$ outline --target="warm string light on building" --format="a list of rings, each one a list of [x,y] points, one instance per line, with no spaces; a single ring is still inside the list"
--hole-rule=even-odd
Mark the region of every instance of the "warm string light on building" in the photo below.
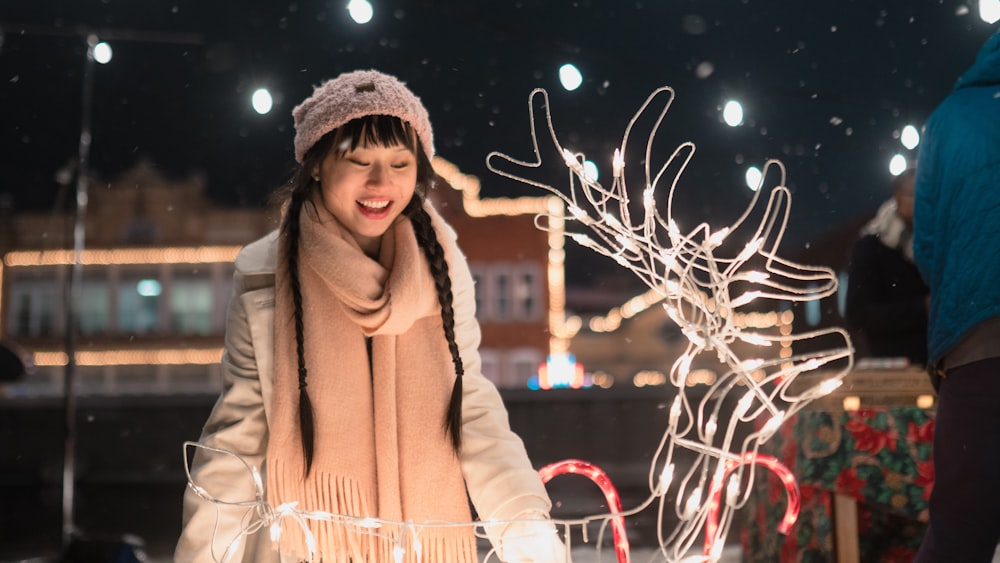
[[[528,383],[529,389],[580,388],[585,386],[583,368],[569,352],[569,342],[580,329],[579,317],[566,318],[564,207],[562,200],[555,196],[481,199],[480,194],[481,184],[476,177],[462,173],[453,163],[436,156],[433,163],[436,172],[453,188],[461,192],[463,209],[471,217],[535,215],[547,219],[543,230],[547,235],[548,248],[546,268],[549,300],[548,317],[549,347],[545,362],[540,365],[535,376]]]
[[[480,181],[474,176],[462,173],[456,165],[440,157],[435,157],[433,163],[434,169],[452,188],[461,192],[463,208],[470,217],[534,215],[548,219],[544,229],[548,234],[548,258],[546,267],[549,299],[548,322],[549,338],[549,357],[563,357],[568,353],[569,341],[579,328],[579,319],[567,319],[565,310],[566,294],[565,286],[564,207],[561,199],[554,196],[482,199],[480,195],[481,187]]]
[[[622,322],[632,318],[664,300],[662,292],[652,289],[633,297],[620,306],[613,308],[603,315],[592,316],[587,322],[587,328],[594,333],[612,333],[622,328]],[[762,312],[728,312],[732,315],[734,324],[737,328],[772,329],[782,336],[791,335],[795,315],[791,310]],[[657,370],[643,370],[633,375],[633,385],[637,387],[665,385],[667,381],[666,375]],[[713,370],[703,369],[691,369],[686,382],[688,386],[703,384],[712,385],[718,376]],[[777,340],[778,345],[777,354],[779,358],[789,358],[792,354],[792,340],[786,338]],[[579,317],[574,316],[567,319],[567,325],[576,328],[571,337],[584,325]]]
[[[172,365],[214,365],[219,362],[223,352],[220,346],[200,349],[195,348],[175,349],[150,349],[142,350],[128,349],[97,351],[77,351],[76,356],[76,363],[81,366]],[[68,354],[63,351],[53,351],[51,352],[36,352],[33,356],[33,363],[37,366],[65,366],[68,362]]]
[[[207,246],[201,247],[124,248],[120,249],[85,249],[81,255],[81,263],[85,265],[133,265],[225,263],[232,262],[240,250],[240,246]],[[19,251],[11,252],[5,255],[3,263],[6,267],[46,266],[70,265],[74,263],[73,250],[57,250]]]
[[[240,246],[199,246],[195,247],[173,247],[86,249],[80,255],[80,263],[87,266],[139,266],[185,264],[201,265],[234,262]],[[132,346],[124,348],[114,348],[76,351],[76,365],[91,367],[159,365],[216,365],[222,355],[222,348],[218,346],[192,347],[164,347],[141,349]],[[75,258],[74,251],[63,249],[17,251],[7,253],[0,264],[0,291],[2,291],[5,274],[16,269],[73,265]],[[65,367],[69,361],[67,353],[62,350],[36,350],[33,354],[33,365],[40,367]]]
[[[529,219],[544,214],[552,218],[543,237],[544,250],[539,262],[547,284],[548,306],[540,311],[548,334],[539,349],[541,358],[554,358],[557,365],[564,365],[572,326],[565,317],[564,243],[561,200],[553,196],[481,199],[479,179],[463,173],[450,161],[437,157],[432,161],[436,171],[460,194],[465,215],[475,218],[523,216]],[[224,300],[229,290],[225,283],[231,276],[227,273],[242,246],[181,246],[165,245],[149,247],[99,247],[83,249],[79,261],[88,271],[90,282],[102,276],[113,292],[122,277],[139,275],[139,279],[129,279],[131,286],[117,289],[164,302],[171,298],[168,278],[190,277],[193,270],[212,279],[215,300]],[[97,339],[82,353],[73,357],[82,366],[101,370],[88,370],[86,380],[87,392],[104,392],[107,381],[124,379],[123,372],[103,369],[118,366],[183,366],[216,365],[221,354],[218,347],[200,341],[197,355],[177,348],[178,344],[157,342],[171,327],[158,325],[149,341],[138,346],[135,342],[122,343],[107,325],[123,322],[116,308],[122,306],[120,301],[101,310],[108,315],[101,328],[87,327]],[[65,281],[64,268],[76,263],[73,249],[11,250],[0,261],[0,293],[6,297],[0,305],[0,337],[25,337],[25,331],[39,331],[34,323],[26,328],[16,324],[25,306],[17,301],[9,288],[18,288],[18,279],[27,280],[42,274],[52,280],[57,294]],[[32,346],[35,367],[46,369],[65,367],[69,361],[67,354],[48,341]],[[54,379],[38,377],[18,391],[27,393],[48,392]],[[54,309],[54,330],[62,330],[60,301],[48,299]],[[188,389],[196,383],[189,377],[183,380]],[[36,291],[30,299],[43,300]],[[102,299],[120,299],[110,293]],[[33,319],[42,314],[32,308]],[[215,334],[206,336],[199,332],[197,337],[213,338]],[[174,370],[168,373],[194,373]]]
[[[190,264],[232,263],[240,250],[240,246],[203,246],[199,247],[162,247],[106,249],[84,249],[80,255],[80,264],[87,266],[130,266]],[[73,250],[67,249],[13,251],[6,254],[0,262],[0,291],[4,290],[2,286],[6,269],[70,266],[74,264],[76,258]],[[59,366],[66,364],[65,353],[60,361],[43,351],[34,364],[42,366],[48,365]],[[90,365],[112,365],[114,360],[102,359],[99,363]],[[0,316],[5,314],[0,299]],[[0,331],[0,337],[4,336]]]

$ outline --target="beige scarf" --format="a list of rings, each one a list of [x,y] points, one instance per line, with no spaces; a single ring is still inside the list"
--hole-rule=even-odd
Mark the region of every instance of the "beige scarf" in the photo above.
[[[376,536],[349,525],[312,521],[308,524],[317,541],[315,560],[330,563],[351,561],[392,562],[397,542],[405,548],[407,562],[415,562],[418,549],[423,562],[476,562],[475,537],[470,527],[419,527],[433,522],[470,522],[471,516],[461,469],[443,425],[455,375],[442,326],[437,295],[430,270],[408,219],[400,218],[383,237],[378,262],[368,257],[318,199],[304,205],[300,218],[301,231],[299,265],[304,314],[304,344],[308,389],[315,419],[314,459],[310,476],[305,478],[298,417],[298,387],[293,308],[284,252],[279,250],[276,284],[274,393],[267,458],[268,502],[274,507],[297,500],[299,509],[408,523],[404,526],[383,525]],[[285,518],[280,549],[283,554],[307,559],[308,551],[298,524]],[[459,258],[453,235],[430,205],[425,207],[449,259]],[[372,337],[371,370],[364,337]]]

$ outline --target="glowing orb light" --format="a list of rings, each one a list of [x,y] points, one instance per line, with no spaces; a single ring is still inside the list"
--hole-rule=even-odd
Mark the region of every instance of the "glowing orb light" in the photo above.
[[[270,112],[273,106],[273,100],[269,91],[265,88],[259,88],[252,93],[251,102],[252,106],[257,113],[262,115]]]
[[[575,65],[567,63],[563,65],[559,68],[559,77],[561,85],[568,91],[573,91],[580,87],[582,84],[583,79],[582,74]]]
[[[744,114],[742,105],[737,101],[731,100],[726,102],[723,109],[723,118],[725,123],[731,127],[735,127],[741,125],[743,122]]]
[[[372,4],[367,0],[352,0],[347,4],[347,9],[352,20],[359,24],[366,24],[372,20],[374,12]]]
[[[903,172],[907,167],[907,161],[906,157],[900,154],[896,154],[890,159],[889,166],[889,171],[893,176],[897,176]]]
[[[900,140],[904,147],[911,150],[918,146],[920,139],[920,135],[917,129],[912,125],[906,125],[901,132]]]
[[[113,51],[110,45],[105,42],[100,42],[93,46],[92,55],[95,61],[100,64],[108,64],[112,59],[113,55]]]

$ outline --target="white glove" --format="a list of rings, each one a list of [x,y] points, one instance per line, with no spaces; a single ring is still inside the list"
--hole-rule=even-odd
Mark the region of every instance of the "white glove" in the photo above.
[[[498,534],[490,534],[499,558],[506,563],[571,563],[571,559],[563,543],[560,539],[555,526],[547,516],[536,511],[530,511],[530,513],[522,514],[514,521],[496,526]]]

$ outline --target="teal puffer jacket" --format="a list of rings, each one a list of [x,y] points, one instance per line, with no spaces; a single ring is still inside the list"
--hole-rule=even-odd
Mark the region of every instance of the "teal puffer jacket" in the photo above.
[[[916,263],[931,290],[928,335],[929,362],[937,362],[978,323],[1000,315],[1000,31],[986,41],[973,64],[958,80],[953,91],[933,112],[926,125],[917,164],[914,222],[914,248]]]

